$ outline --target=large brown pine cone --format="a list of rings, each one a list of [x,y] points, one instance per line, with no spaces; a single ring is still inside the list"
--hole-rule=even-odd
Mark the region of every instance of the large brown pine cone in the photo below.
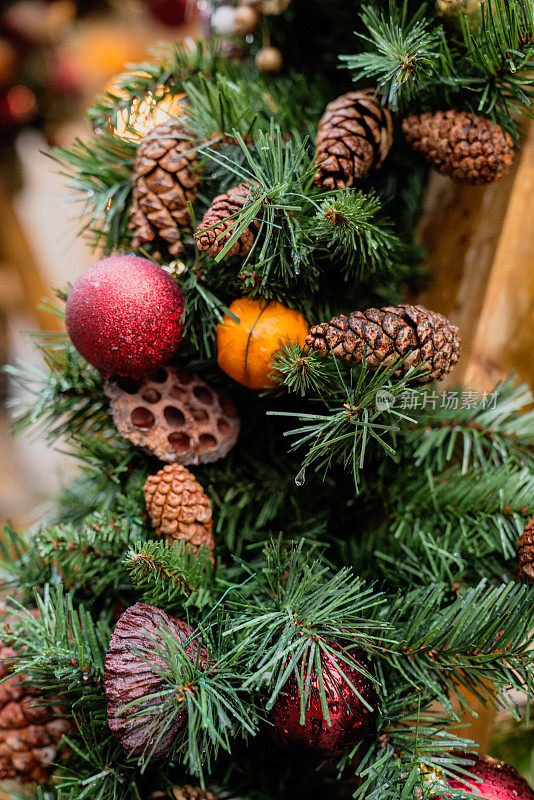
[[[534,517],[532,517],[525,526],[523,534],[519,538],[518,542],[519,558],[519,575],[520,579],[527,578],[530,582],[534,582]]]
[[[126,751],[135,755],[151,752],[155,758],[164,755],[186,722],[186,712],[183,705],[177,709],[174,703],[170,702],[170,710],[173,714],[171,721],[152,696],[169,688],[164,678],[168,670],[160,653],[167,650],[165,636],[171,636],[179,642],[188,658],[194,663],[197,659],[201,670],[207,663],[207,653],[195,640],[191,642],[192,630],[188,624],[172,617],[156,607],[142,603],[137,603],[124,612],[117,623],[106,655],[104,679],[107,705],[107,718],[110,729]]]
[[[148,514],[157,533],[165,536],[169,546],[176,541],[186,541],[197,555],[200,547],[205,546],[209,551],[213,562],[214,540],[212,534],[212,513],[211,502],[200,484],[196,481],[194,476],[186,467],[176,464],[168,464],[155,475],[149,476],[144,486],[145,501]]]
[[[174,786],[168,793],[162,792],[156,792],[151,796],[151,800],[215,800],[215,796],[210,792],[199,787],[194,787],[190,785],[185,785],[183,786]]]
[[[212,257],[216,257],[222,250],[231,237],[237,221],[235,217],[239,212],[255,198],[256,185],[245,183],[232,188],[226,193],[215,198],[203,218],[202,222],[198,227],[196,233],[197,249],[202,252],[206,252]],[[245,258],[252,249],[260,223],[256,218],[251,225],[246,228],[227,253],[227,257],[236,256]]]
[[[191,151],[193,146],[191,135],[181,123],[166,123],[154,127],[139,145],[134,169],[133,196],[129,227],[134,233],[132,248],[138,249],[153,241],[158,247],[164,243],[172,256],[181,256],[185,251],[180,234],[180,230],[190,230],[190,216],[187,202],[195,203],[200,178],[196,153]]]
[[[64,734],[70,730],[70,724],[63,716],[64,710],[41,697],[39,690],[26,684],[24,675],[11,675],[11,664],[18,654],[11,648],[0,642],[0,690],[0,780],[15,779],[24,783],[34,781],[42,784],[50,777],[57,754],[57,746]]]
[[[426,362],[428,369],[419,379],[420,383],[442,379],[458,361],[460,352],[460,340],[458,328],[451,324],[443,315],[428,310],[421,306],[403,304],[395,307],[374,308],[353,312],[348,316],[342,315],[333,318],[328,322],[313,326],[305,343],[321,353],[331,353],[354,364],[361,363],[365,358],[368,368],[374,371],[381,366],[388,366],[398,357],[407,356],[395,374],[399,375],[407,373],[410,368]]]
[[[451,176],[454,180],[472,185],[485,184],[501,178],[509,172],[515,152],[511,136],[490,120],[464,111],[448,110],[409,116],[403,120],[402,127],[407,140],[438,172]]]
[[[392,145],[392,120],[390,112],[378,102],[373,89],[353,91],[339,97],[328,105],[319,123],[316,141],[316,160],[319,164],[314,183],[325,189],[340,189],[352,186],[357,180],[363,177],[373,168],[380,168]]]

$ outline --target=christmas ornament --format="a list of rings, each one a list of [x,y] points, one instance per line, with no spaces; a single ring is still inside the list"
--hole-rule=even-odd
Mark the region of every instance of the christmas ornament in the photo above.
[[[211,27],[216,34],[223,35],[229,35],[233,33],[235,24],[236,10],[233,6],[223,5],[213,11],[211,18]]]
[[[470,781],[466,778],[455,780],[449,780],[451,788],[474,794],[486,800],[534,800],[534,791],[512,766],[489,757],[483,756],[473,758],[473,765],[470,770],[479,780]],[[444,796],[438,800],[445,800]]]
[[[158,124],[141,142],[138,148],[134,170],[133,189],[133,202],[131,210],[129,227],[134,233],[132,247],[137,250],[152,242],[166,245],[171,256],[180,256],[186,252],[180,236],[180,230],[190,230],[190,215],[188,203],[195,203],[200,178],[196,153],[192,149],[191,136],[182,124]]]
[[[235,406],[226,396],[218,394],[197,376],[180,367],[168,365],[137,381],[118,379],[107,381],[104,394],[109,398],[114,422],[120,434],[125,438],[163,461],[188,465],[213,462],[225,457],[237,441],[240,425]]]
[[[236,215],[256,198],[260,190],[258,186],[246,183],[232,188],[226,193],[215,198],[212,202],[196,232],[197,247],[199,251],[206,252],[212,257],[216,257],[222,250],[231,237],[235,226],[237,222]],[[255,219],[243,232],[228,251],[226,257],[238,256],[244,258],[252,249],[260,222]]]
[[[0,86],[3,86],[11,81],[16,65],[18,58],[17,51],[7,38],[0,37]]]
[[[240,35],[246,36],[255,32],[259,24],[260,16],[257,10],[253,6],[245,5],[241,5],[236,10],[234,21],[234,32]]]
[[[170,27],[177,27],[192,19],[195,11],[195,4],[194,0],[146,0],[146,4],[150,12],[157,21]]]
[[[257,52],[255,59],[255,64],[260,71],[264,73],[278,73],[282,69],[283,63],[283,58],[281,52],[277,48],[270,46],[264,46]]]
[[[115,256],[104,259],[82,274],[71,289],[66,306],[66,324],[69,335],[75,347],[85,359],[99,370],[104,377],[115,375],[137,378],[167,362],[182,340],[184,300],[181,290],[172,278],[158,266],[146,259],[134,256]]]
[[[210,792],[199,787],[193,787],[189,785],[183,786],[174,786],[168,793],[162,792],[156,792],[151,795],[151,800],[216,800],[215,796]]]
[[[319,123],[316,141],[316,160],[319,166],[314,183],[325,189],[340,189],[352,186],[357,180],[365,176],[372,169],[379,169],[391,148],[393,137],[392,117],[388,109],[384,108],[376,98],[374,89],[353,91],[339,97],[328,105]]]
[[[261,5],[262,13],[272,15],[278,15],[282,13],[289,7],[291,0],[262,0]]]
[[[388,366],[398,357],[407,356],[394,375],[399,376],[407,373],[410,368],[426,362],[428,369],[417,381],[421,383],[442,379],[458,361],[460,352],[460,339],[458,329],[439,313],[430,311],[421,306],[402,304],[395,307],[374,308],[352,312],[349,316],[341,315],[311,328],[306,340],[307,345],[324,354],[330,353],[357,365],[365,360],[368,368],[373,371],[382,366]]]
[[[186,541],[197,556],[200,546],[205,546],[209,553],[213,564],[214,541],[212,534],[212,513],[211,502],[201,486],[195,479],[194,475],[182,465],[172,464],[166,466],[155,475],[149,476],[143,488],[147,512],[158,535],[164,535],[170,547],[176,541]]]
[[[523,534],[519,538],[518,542],[519,560],[519,579],[527,578],[530,582],[534,582],[534,516],[526,523]]]
[[[70,731],[70,723],[63,717],[64,711],[59,706],[50,704],[50,699],[42,697],[40,690],[25,683],[26,677],[22,675],[12,675],[11,665],[18,655],[12,648],[0,641],[0,726],[0,780],[15,779],[24,783],[34,781],[42,784],[50,777],[57,754],[57,747],[63,736]]]
[[[274,301],[268,302],[242,298],[233,301],[229,308],[230,312],[239,319],[238,323],[227,314],[217,328],[217,346],[219,367],[236,381],[252,389],[262,389],[275,386],[276,382],[270,376],[272,369],[272,357],[279,349],[282,343],[293,341],[303,345],[309,328],[302,314]]]
[[[322,677],[331,724],[330,726],[324,718],[320,697],[318,676],[315,667],[311,675],[309,696],[305,714],[305,722],[301,725],[301,695],[296,676],[292,674],[274,704],[270,717],[274,727],[273,732],[275,737],[281,744],[303,750],[310,751],[319,756],[338,756],[348,751],[371,729],[375,714],[362,702],[362,697],[371,708],[376,708],[377,698],[373,683],[370,679],[362,674],[356,666],[349,666],[344,659],[333,654],[322,654],[321,663]],[[351,660],[362,663],[364,654],[358,653],[350,655]],[[361,698],[347,682],[347,680],[356,688]],[[335,650],[342,652],[339,646],[333,645]]]
[[[168,751],[177,735],[186,723],[186,709],[176,710],[171,721],[161,712],[161,708],[154,702],[153,695],[168,688],[164,675],[168,672],[159,650],[166,651],[165,636],[171,635],[181,644],[186,655],[194,662],[197,658],[201,669],[205,666],[207,658],[206,651],[191,639],[193,632],[189,625],[168,615],[156,607],[142,603],[137,603],[125,611],[115,627],[105,659],[104,679],[107,707],[107,719],[111,731],[128,753],[135,755],[151,752],[154,757],[162,756]],[[135,705],[124,711],[125,706],[135,701]]]
[[[454,180],[472,185],[486,184],[501,178],[509,172],[515,155],[511,136],[490,120],[462,111],[448,110],[409,116],[403,120],[402,127],[407,140],[416,152],[420,153],[440,173],[451,176]]]

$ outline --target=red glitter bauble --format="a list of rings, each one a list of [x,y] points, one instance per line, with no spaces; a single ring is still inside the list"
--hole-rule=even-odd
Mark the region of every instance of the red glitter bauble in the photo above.
[[[180,26],[189,18],[193,15],[195,3],[194,0],[146,0],[146,3],[151,13],[157,20],[165,25],[173,27]]]
[[[526,781],[519,774],[516,769],[505,763],[489,757],[477,757],[469,771],[480,780],[471,782],[466,777],[459,780],[449,780],[450,786],[455,789],[460,789],[469,792],[486,800],[534,800],[534,791]]]
[[[310,694],[306,711],[304,724],[300,724],[300,689],[293,673],[276,701],[271,712],[275,739],[282,744],[323,756],[338,756],[350,750],[372,727],[375,714],[365,706],[343,676],[353,685],[372,708],[376,708],[377,696],[372,681],[361,673],[357,667],[349,666],[343,659],[331,654],[322,653],[322,677],[331,723],[330,726],[324,718],[320,700],[319,686],[316,669],[312,672]],[[365,660],[362,653],[351,653],[348,657],[365,667]],[[341,648],[334,646],[335,651],[342,652]]]
[[[157,265],[146,259],[135,256],[117,256],[104,259],[88,270],[76,281],[68,297],[66,309],[66,322],[69,335],[78,352],[106,378],[113,375],[136,378],[153,371],[169,360],[181,342],[183,329],[184,296],[174,280]]]

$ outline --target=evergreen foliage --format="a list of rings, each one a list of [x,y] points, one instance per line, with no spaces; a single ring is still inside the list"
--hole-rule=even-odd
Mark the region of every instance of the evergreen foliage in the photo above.
[[[184,341],[175,359],[233,398],[241,419],[240,441],[225,460],[191,467],[213,505],[214,558],[203,547],[196,558],[183,542],[170,546],[149,527],[142,485],[162,464],[118,436],[100,375],[79,356],[66,336],[36,335],[43,367],[12,366],[6,370],[29,398],[15,408],[15,433],[34,431],[73,456],[82,468],[58,498],[55,510],[25,534],[6,526],[0,542],[1,569],[13,617],[2,637],[19,652],[12,666],[49,700],[59,697],[76,722],[53,782],[36,790],[35,800],[144,800],[175,785],[202,782],[221,800],[267,800],[355,796],[359,800],[399,800],[453,795],[446,781],[476,747],[460,724],[473,696],[523,717],[511,691],[532,694],[534,601],[533,588],[517,582],[517,541],[534,509],[534,415],[531,392],[512,377],[483,397],[460,387],[456,393],[418,384],[424,365],[398,377],[399,361],[373,372],[292,342],[281,345],[272,362],[275,390],[255,393],[231,381],[216,365],[216,328],[234,298],[244,295],[297,307],[312,324],[352,310],[393,304],[424,278],[414,234],[426,178],[425,169],[398,138],[382,169],[349,189],[323,191],[314,186],[314,137],[318,120],[329,100],[356,84],[376,86],[393,111],[462,107],[486,115],[516,134],[516,112],[531,114],[534,26],[531,0],[483,2],[481,25],[464,18],[452,34],[430,8],[417,2],[364,4],[360,10],[341,0],[292,1],[286,13],[268,20],[272,41],[281,45],[290,70],[280,77],[259,75],[250,61],[231,63],[213,45],[168,45],[121,77],[88,111],[95,136],[52,155],[85,212],[82,225],[90,243],[104,253],[131,250],[129,223],[133,173],[139,139],[134,118],[142,103],[177,97],[204,177],[191,217],[196,226],[216,196],[243,182],[251,183],[250,197],[233,219],[232,236],[216,259],[197,252],[194,231],[183,233],[186,254],[172,261],[163,246],[159,260],[182,288],[187,302]],[[103,662],[117,617],[139,600],[186,621],[208,655],[203,664],[167,632],[158,650],[165,687],[150,698],[163,727],[182,714],[187,722],[165,758],[127,756],[107,725]],[[293,674],[299,687],[301,719],[305,718],[314,667],[326,723],[329,717],[321,663],[338,644],[348,665],[365,672],[377,689],[376,730],[336,763],[322,763],[272,744],[270,710]],[[257,219],[260,230],[245,261],[227,255],[236,238]],[[60,316],[68,288],[48,310]],[[135,703],[125,710],[133,720],[143,712]],[[154,259],[154,245],[141,254]],[[126,114],[126,131],[116,127]]]

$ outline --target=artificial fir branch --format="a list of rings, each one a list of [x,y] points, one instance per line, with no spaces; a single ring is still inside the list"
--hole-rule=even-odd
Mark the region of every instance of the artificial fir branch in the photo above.
[[[417,421],[413,428],[407,428],[404,439],[413,455],[416,464],[438,470],[444,469],[449,462],[459,460],[464,475],[470,467],[487,468],[501,465],[505,462],[522,464],[534,462],[534,411],[526,409],[532,401],[532,394],[526,385],[518,385],[511,377],[479,400],[456,407],[447,408],[447,395],[442,395],[441,408],[414,410]],[[471,393],[458,390],[449,393],[451,398],[469,398]]]
[[[184,542],[176,542],[170,548],[165,541],[143,541],[136,544],[125,555],[124,564],[142,600],[172,613],[176,613],[190,606],[201,609],[212,603],[215,592],[213,570],[210,561],[210,554],[203,546],[196,557]]]
[[[408,4],[405,0],[399,8],[392,2],[389,6],[389,13],[384,12],[380,13],[373,7],[368,7],[363,10],[361,18],[369,33],[358,36],[372,47],[355,55],[345,55],[341,57],[348,69],[354,71],[354,80],[376,81],[379,90],[383,92],[387,103],[394,109],[404,106],[418,91],[421,85],[436,76],[439,62],[436,57],[439,52],[440,34],[431,27],[431,22],[424,17],[424,7],[420,7],[412,18],[408,18]]]

